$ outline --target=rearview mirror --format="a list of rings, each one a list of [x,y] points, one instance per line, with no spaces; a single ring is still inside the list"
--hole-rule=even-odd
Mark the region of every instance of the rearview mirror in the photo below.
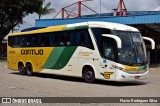
[[[143,37],[143,39],[151,42],[152,49],[155,49],[155,44],[154,40],[148,37]]]
[[[117,48],[121,49],[122,47],[122,42],[120,38],[118,36],[110,34],[102,34],[102,36],[111,38],[115,40],[117,45]]]

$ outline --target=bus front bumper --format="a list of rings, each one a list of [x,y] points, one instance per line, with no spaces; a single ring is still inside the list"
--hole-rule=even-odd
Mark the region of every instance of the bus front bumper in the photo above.
[[[146,79],[148,77],[149,71],[147,70],[146,72],[139,74],[130,74],[126,72],[119,70],[117,70],[116,76],[116,80],[119,81],[126,81],[139,80]]]

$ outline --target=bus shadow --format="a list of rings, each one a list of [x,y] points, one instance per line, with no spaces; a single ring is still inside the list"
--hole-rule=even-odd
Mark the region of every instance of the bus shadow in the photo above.
[[[97,80],[93,83],[91,84],[101,85],[116,86],[120,87],[127,86],[139,86],[148,84],[149,82],[134,81],[119,82],[117,81],[107,81],[101,80]],[[50,74],[38,73],[34,73],[33,76],[27,76],[29,77],[34,77],[45,78],[54,79],[66,81],[76,82],[85,83],[84,79],[75,77],[66,76],[58,75]],[[13,72],[9,74],[20,75],[20,74],[18,73],[20,72]],[[21,76],[25,76],[27,75],[21,75]],[[90,84],[89,82],[88,84]]]
[[[83,82],[85,81],[81,78],[75,77],[65,76],[52,74],[40,73],[34,73],[32,76],[22,75],[18,72],[11,72],[13,73],[9,73],[11,74],[23,76],[32,77],[46,78],[51,79],[55,79],[67,81],[78,82]]]
[[[116,81],[106,81],[102,80],[98,80],[95,82],[96,84],[105,85],[116,86],[120,87],[127,86],[139,86],[148,84],[149,82],[133,81],[118,81],[120,82]]]

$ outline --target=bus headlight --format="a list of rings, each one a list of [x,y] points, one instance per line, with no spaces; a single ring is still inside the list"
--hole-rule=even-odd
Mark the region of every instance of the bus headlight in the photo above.
[[[118,69],[125,72],[128,72],[129,70],[123,68],[118,66],[115,66],[115,69]]]

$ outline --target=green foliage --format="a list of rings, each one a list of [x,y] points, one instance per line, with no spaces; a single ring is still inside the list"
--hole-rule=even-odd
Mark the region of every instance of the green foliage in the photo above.
[[[23,19],[26,15],[31,14],[34,12],[38,12],[39,11],[39,7],[43,5],[43,0],[1,0],[0,3],[0,33],[1,39],[10,32],[10,30],[16,26],[17,24],[21,23]]]
[[[39,12],[39,8],[43,5],[44,1],[45,0],[0,0],[0,49],[1,47],[1,43],[3,39],[17,24],[22,23],[24,17],[35,12],[37,13]]]
[[[44,15],[51,14],[49,13],[55,12],[55,9],[54,8],[50,8],[51,4],[49,1],[44,7],[43,5],[41,6],[40,7],[37,13],[39,15],[39,19]]]

